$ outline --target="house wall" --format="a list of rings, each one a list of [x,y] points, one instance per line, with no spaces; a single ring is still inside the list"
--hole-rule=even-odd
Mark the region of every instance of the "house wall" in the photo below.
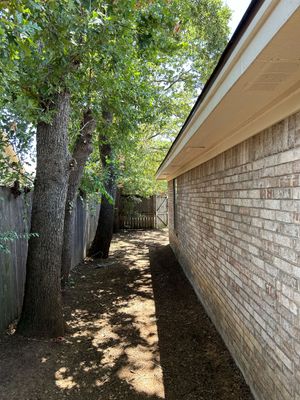
[[[169,213],[170,243],[199,297],[242,371],[256,398],[261,400],[300,399],[300,198],[300,112],[288,118],[177,178],[178,192],[176,204],[176,232],[174,228],[174,210],[173,181],[169,181]]]

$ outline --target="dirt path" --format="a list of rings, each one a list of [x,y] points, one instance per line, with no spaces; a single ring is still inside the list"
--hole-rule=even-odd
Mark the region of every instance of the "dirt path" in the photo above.
[[[166,234],[158,231],[149,231],[117,235],[114,240],[111,259],[104,265],[97,262],[87,262],[76,268],[72,276],[73,283],[65,292],[65,312],[69,331],[63,340],[43,341],[28,340],[17,336],[0,335],[0,400],[59,400],[63,399],[86,400],[159,400],[252,400],[250,392],[229,354],[180,269],[169,247]]]

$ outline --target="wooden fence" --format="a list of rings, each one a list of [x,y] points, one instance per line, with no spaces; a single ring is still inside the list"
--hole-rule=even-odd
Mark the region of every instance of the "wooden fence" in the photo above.
[[[27,240],[22,239],[8,242],[9,253],[0,252],[0,331],[4,330],[10,323],[20,315],[22,305],[26,272],[27,244]],[[13,231],[19,234],[28,232],[28,221],[30,220],[31,198],[31,194],[15,198],[11,193],[10,189],[4,187],[0,187],[0,233]],[[99,206],[90,209],[79,197],[76,202],[72,267],[76,265],[85,257],[87,248],[93,239],[96,230],[99,212]]]
[[[143,198],[136,196],[128,196],[122,195],[119,201],[119,207],[118,224],[121,229],[148,229],[163,228],[167,226],[168,217],[167,200],[167,196],[153,196],[149,198]]]
[[[155,228],[155,217],[153,214],[147,215],[143,214],[139,216],[121,215],[120,218],[120,225],[121,229],[151,229]]]

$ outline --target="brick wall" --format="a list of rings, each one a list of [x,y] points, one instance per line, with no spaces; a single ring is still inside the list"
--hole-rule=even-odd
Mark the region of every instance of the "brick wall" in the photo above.
[[[176,207],[176,232],[174,231],[173,182],[169,182],[169,220],[171,245],[206,309],[242,371],[256,398],[261,400],[300,399],[300,183],[300,113],[292,116],[177,178],[178,192]]]

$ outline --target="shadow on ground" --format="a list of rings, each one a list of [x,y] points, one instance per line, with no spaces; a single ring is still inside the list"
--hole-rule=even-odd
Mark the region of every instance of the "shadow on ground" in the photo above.
[[[67,333],[63,340],[42,341],[30,340],[14,335],[0,335],[0,400],[58,400],[62,399],[87,400],[155,400],[159,399],[176,400],[252,400],[249,390],[223,343],[204,311],[177,263],[167,242],[166,231],[144,231],[120,234],[115,237],[111,257],[108,262],[87,261],[73,271],[71,286],[64,293]]]
[[[161,365],[163,370],[163,378],[165,394],[165,398],[169,400],[182,399],[212,400],[223,399],[248,400],[252,399],[250,391],[223,342],[199,301],[174,256],[170,246],[160,246],[154,250],[150,250],[150,260],[154,297],[155,301]]]

